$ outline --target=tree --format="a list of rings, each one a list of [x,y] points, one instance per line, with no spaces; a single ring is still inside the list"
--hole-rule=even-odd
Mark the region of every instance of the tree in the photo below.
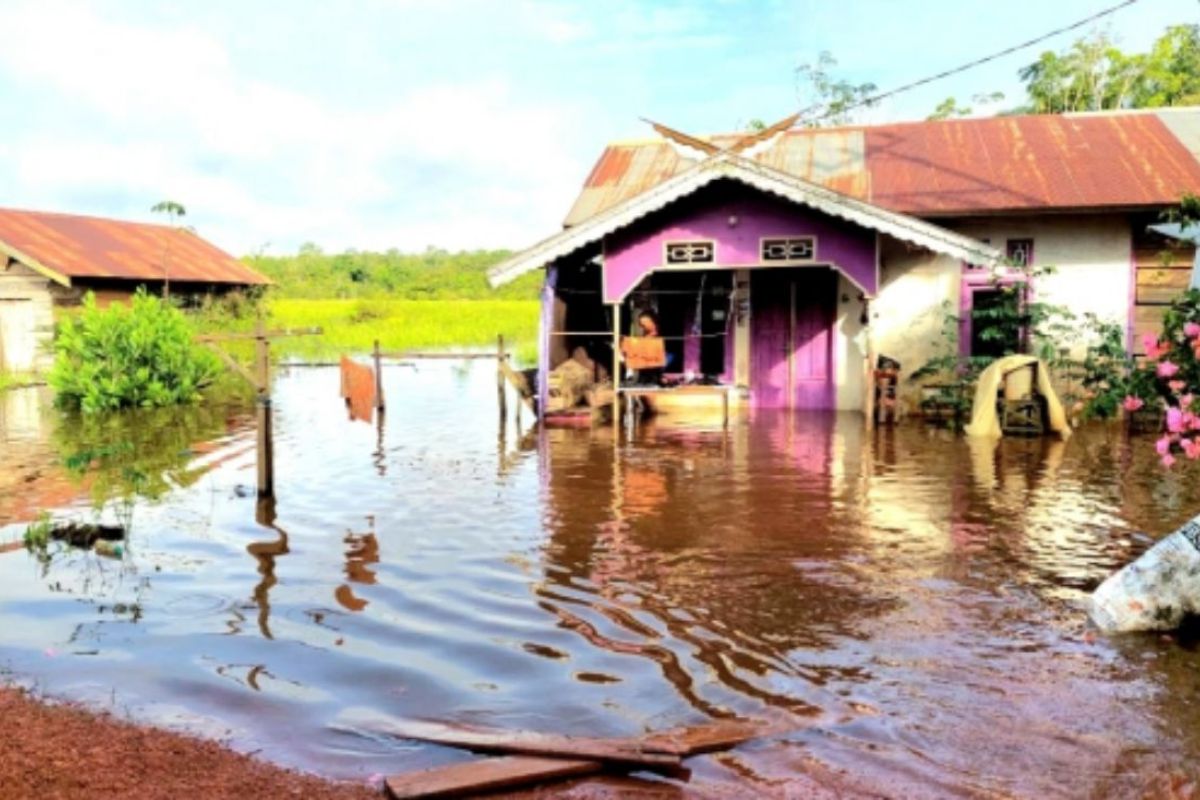
[[[934,112],[927,117],[928,120],[937,120],[968,116],[975,113],[975,108],[968,106],[960,106],[955,97],[950,96],[936,106]],[[992,92],[990,93],[978,93],[972,96],[972,101],[978,107],[994,104],[1004,99],[1005,95],[1001,92]]]
[[[172,200],[164,200],[157,203],[150,209],[152,213],[159,213],[167,215],[170,226],[174,228],[178,219],[186,216],[186,210],[183,205]],[[171,237],[167,237],[164,244],[162,269],[164,277],[163,292],[164,300],[169,298],[169,284],[170,278],[168,261],[170,249]]]
[[[835,79],[829,72],[838,62],[829,51],[822,51],[813,63],[803,64],[796,68],[797,92],[803,108],[811,107],[818,113],[810,120],[801,120],[806,127],[819,127],[845,125],[852,121],[852,112],[857,106],[869,107],[875,104],[868,99],[877,89],[876,84],[869,82],[855,84],[845,79]]]
[[[1057,113],[1132,108],[1151,108],[1200,102],[1200,25],[1179,25],[1170,27],[1154,43],[1148,53],[1128,54],[1116,47],[1107,33],[1099,32],[1076,41],[1067,49],[1059,53],[1045,52],[1033,63],[1021,69],[1018,74],[1026,86],[1029,104],[1018,110],[1029,113]]]
[[[1143,73],[1134,100],[1135,107],[1155,107],[1200,104],[1200,25],[1172,25],[1152,46],[1145,60]]]

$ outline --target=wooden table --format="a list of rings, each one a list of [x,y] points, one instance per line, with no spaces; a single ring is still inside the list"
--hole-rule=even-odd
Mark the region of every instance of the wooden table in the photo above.
[[[625,397],[625,414],[627,427],[632,430],[634,422],[634,398],[639,397],[647,397],[667,395],[720,395],[722,402],[722,427],[728,429],[729,417],[730,395],[739,391],[738,386],[719,384],[710,385],[702,384],[688,384],[677,386],[653,386],[623,385],[619,387],[618,392]]]

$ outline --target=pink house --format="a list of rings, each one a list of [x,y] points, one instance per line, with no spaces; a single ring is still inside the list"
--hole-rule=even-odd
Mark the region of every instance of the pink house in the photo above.
[[[1115,319],[1133,333],[1156,326],[1164,307],[1191,279],[1192,250],[1167,264],[1147,228],[1187,192],[1200,193],[1200,108],[1163,111],[936,121],[853,128],[787,131],[740,155],[727,149],[738,137],[714,137],[715,154],[706,155],[666,139],[611,145],[600,157],[560,232],[496,266],[489,277],[498,285],[533,269],[545,270],[539,373],[543,409],[549,373],[576,352],[608,374],[624,372],[617,356],[621,336],[636,335],[635,319],[646,310],[657,316],[667,352],[667,388],[654,387],[660,399],[698,384],[750,408],[862,410],[869,406],[867,374],[881,353],[901,361],[905,373],[921,365],[936,345],[945,303],[963,312],[990,300],[1008,262],[1054,264],[1055,275],[1033,289],[1069,307]],[[985,347],[964,323],[958,348],[965,353]],[[648,394],[626,374],[615,394]]]

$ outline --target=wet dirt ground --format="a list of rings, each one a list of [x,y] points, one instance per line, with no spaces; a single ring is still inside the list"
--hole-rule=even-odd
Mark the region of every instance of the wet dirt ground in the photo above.
[[[386,369],[387,414],[381,425],[347,421],[334,369],[293,369],[276,383],[276,504],[263,507],[254,497],[254,439],[249,406],[237,402],[100,424],[58,419],[34,390],[0,394],[0,546],[0,668],[22,686],[140,721],[223,740],[283,765],[349,780],[464,759],[458,751],[392,739],[374,729],[371,716],[435,719],[588,735],[626,735],[727,716],[781,721],[792,732],[693,762],[692,781],[584,786],[574,791],[736,796],[1083,797],[1169,795],[1195,776],[1200,750],[1200,656],[1194,636],[1099,638],[1088,629],[1081,600],[1103,578],[1200,510],[1200,472],[1157,468],[1151,438],[1127,438],[1118,428],[1086,428],[1068,441],[1012,440],[986,445],[913,424],[865,435],[857,415],[758,414],[729,428],[676,428],[663,419],[615,442],[611,430],[497,431],[494,371],[444,366]],[[54,546],[41,559],[13,543],[43,506],[62,516],[129,522],[132,532],[121,560]]]

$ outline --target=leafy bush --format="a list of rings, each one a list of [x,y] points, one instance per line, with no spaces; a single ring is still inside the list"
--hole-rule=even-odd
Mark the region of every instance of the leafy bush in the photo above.
[[[81,312],[61,322],[55,342],[55,362],[47,379],[56,392],[55,402],[59,407],[92,413],[129,407],[157,407],[197,401],[203,388],[212,382],[221,367],[216,356],[193,341],[193,332],[184,315],[176,308],[139,290],[129,305],[115,303],[101,310],[90,293],[85,298]]]

